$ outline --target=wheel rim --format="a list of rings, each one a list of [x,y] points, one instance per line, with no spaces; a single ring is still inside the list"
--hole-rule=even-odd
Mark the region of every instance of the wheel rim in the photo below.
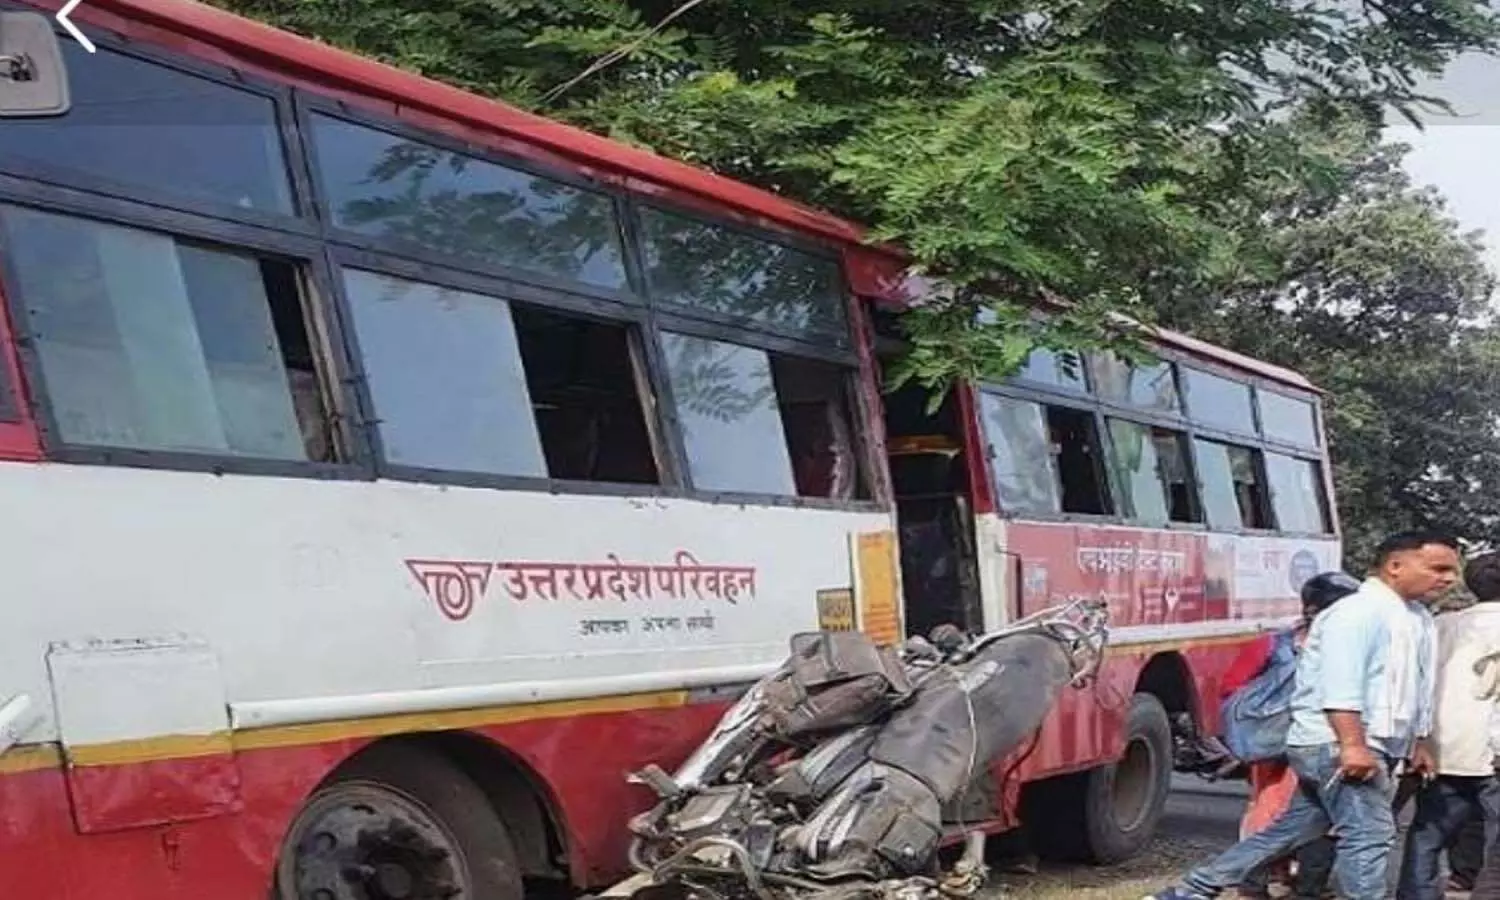
[[[278,891],[283,900],[456,900],[474,896],[462,851],[456,839],[433,813],[417,801],[381,785],[352,782],[332,787],[313,798],[292,825],[278,870]]]
[[[1112,808],[1116,824],[1120,830],[1128,832],[1138,828],[1149,813],[1156,777],[1157,762],[1149,742],[1137,736],[1128,742],[1123,757],[1115,764],[1112,788]]]

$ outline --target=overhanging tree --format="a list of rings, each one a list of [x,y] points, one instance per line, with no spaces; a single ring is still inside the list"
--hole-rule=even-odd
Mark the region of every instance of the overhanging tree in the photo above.
[[[1330,100],[1371,109],[1411,105],[1416,76],[1437,72],[1455,53],[1496,44],[1497,19],[1482,0],[1415,3],[1307,0],[716,0],[449,0],[439,6],[417,0],[218,0],[235,10],[830,209],[910,248],[916,268],[940,273],[955,290],[905,318],[915,347],[903,372],[939,389],[956,377],[1008,374],[1036,342],[1080,348],[1114,340],[1110,310],[1150,319],[1159,284],[1214,282],[1246,262],[1221,212],[1239,201],[1239,169],[1273,156],[1288,170],[1305,166],[1306,148],[1283,142],[1268,115],[1291,104]],[[1047,293],[1068,298],[1072,306],[1039,325],[1024,310]],[[974,321],[980,307],[992,310],[984,325]]]

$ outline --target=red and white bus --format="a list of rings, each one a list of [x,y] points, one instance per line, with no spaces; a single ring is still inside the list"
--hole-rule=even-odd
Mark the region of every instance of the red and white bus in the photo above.
[[[1340,558],[1316,391],[1299,376],[1169,333],[1152,368],[1092,357],[1072,376],[1044,352],[1008,383],[962,386],[931,416],[919,391],[880,391],[888,315],[921,291],[896,255],[866,244],[858,227],[758,190],[195,3],[178,0],[88,0],[73,13],[94,48],[60,37],[72,104],[64,116],[0,120],[0,482],[8,525],[0,539],[7,598],[0,634],[0,893],[42,900],[214,900],[430,896],[514,900],[527,885],[600,886],[625,869],[625,819],[651,799],[624,776],[648,761],[673,766],[704,736],[730,696],[781,660],[795,631],[859,626],[887,641],[946,622],[983,630],[1076,594],[1108,598],[1112,649],[1097,685],[1069,695],[1027,751],[1003,763],[963,816],[997,832],[1023,822],[1049,832],[1047,845],[1101,860],[1130,855],[1151,835],[1168,787],[1173,744],[1215,728],[1218,677],[1239,641],[1294,612],[1299,581]]]

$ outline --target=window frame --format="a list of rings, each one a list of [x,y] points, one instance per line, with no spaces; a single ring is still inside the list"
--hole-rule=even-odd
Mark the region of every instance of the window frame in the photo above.
[[[1265,383],[1257,383],[1255,387],[1255,408],[1258,421],[1261,426],[1262,438],[1268,446],[1294,454],[1317,453],[1321,457],[1326,441],[1321,398],[1315,395]],[[1314,444],[1306,445],[1293,442],[1281,437],[1265,433],[1260,404],[1261,393],[1273,394],[1283,398],[1307,403],[1311,407]]]
[[[1129,410],[1135,415],[1154,416],[1176,421],[1178,430],[1186,429],[1189,419],[1185,406],[1181,369],[1184,361],[1181,356],[1168,350],[1153,348],[1152,353],[1159,363],[1167,368],[1171,374],[1176,401],[1175,407],[1169,410],[1158,407],[1146,407],[1133,404],[1128,396],[1123,399],[1108,397],[1098,390],[1098,374],[1095,369],[1096,362],[1106,355],[1101,352],[1091,352],[1084,354],[1090,389],[1089,396],[1096,397],[1105,404]]]
[[[860,399],[863,384],[858,354],[852,349],[846,351],[811,345],[775,334],[747,332],[726,324],[678,315],[675,310],[671,312],[653,309],[648,312],[649,323],[647,356],[653,360],[657,379],[656,394],[680,476],[681,489],[687,496],[717,504],[737,504],[785,506],[864,512],[885,512],[891,508],[882,498],[877,481],[869,471],[868,453],[869,411]],[[678,403],[668,374],[665,350],[661,338],[666,332],[753,348],[771,355],[793,356],[838,365],[843,372],[842,380],[853,432],[855,456],[870,499],[841,500],[829,498],[747,492],[702,490],[694,487]]]
[[[47,459],[57,462],[180,471],[342,480],[373,480],[374,470],[362,442],[349,426],[351,414],[358,415],[357,399],[350,390],[349,367],[320,270],[325,261],[317,239],[218,221],[190,213],[108,197],[104,204],[73,189],[33,183],[0,174],[0,204],[29,208],[40,212],[134,229],[262,256],[280,257],[292,264],[312,295],[303,297],[303,314],[321,386],[334,403],[327,411],[336,447],[349,458],[338,462],[287,460],[173,450],[80,445],[67,442],[61,438],[27,309],[26,299],[14,258],[0,247],[0,270],[22,370],[37,399],[34,412],[38,436]]]
[[[624,199],[629,221],[630,249],[639,278],[638,287],[646,303],[662,315],[720,325],[739,334],[756,334],[793,341],[814,350],[827,349],[819,341],[833,340],[837,351],[855,355],[858,342],[855,332],[855,317],[851,307],[854,297],[841,255],[833,249],[802,236],[754,226],[727,217],[717,218],[665,198],[643,198],[627,195]],[[658,297],[650,283],[646,261],[646,246],[641,211],[651,209],[711,227],[720,228],[747,239],[781,245],[832,264],[837,275],[836,286],[843,324],[842,332],[801,330],[742,316],[672,302]]]
[[[1190,513],[1199,517],[1199,521],[1180,521],[1171,518],[1171,499],[1169,487],[1163,483],[1163,494],[1168,516],[1166,523],[1148,524],[1137,518],[1120,516],[1123,522],[1156,529],[1187,530],[1202,530],[1208,528],[1207,513],[1202,498],[1202,490],[1197,460],[1194,451],[1194,436],[1182,427],[1170,427],[1163,424],[1146,422],[1135,418],[1103,413],[1103,421],[1107,432],[1107,452],[1110,471],[1114,473],[1119,465],[1114,430],[1108,426],[1113,420],[1149,430],[1159,429],[1170,433],[1181,457],[1186,483],[1192,488],[1188,498]],[[1110,489],[1116,496],[1117,509],[1129,505],[1122,486],[1117,479],[1111,478]]]
[[[1192,439],[1190,449],[1195,470],[1201,472],[1198,462],[1199,440],[1234,448],[1248,450],[1251,454],[1251,463],[1257,482],[1262,488],[1259,511],[1265,520],[1274,523],[1276,519],[1273,507],[1265,459],[1265,447],[1258,442],[1247,442],[1244,438],[1234,439],[1201,432]],[[1217,533],[1259,537],[1294,536],[1294,533],[1285,533],[1278,531],[1274,524],[1269,528],[1252,528],[1241,525],[1232,529],[1211,526],[1208,521],[1207,505],[1202,503],[1203,483],[1199,474],[1197,484],[1200,504],[1203,510],[1205,529]]]
[[[625,221],[621,191],[611,183],[576,172],[562,171],[435,131],[423,130],[397,118],[376,114],[346,103],[297,89],[290,96],[302,148],[310,192],[308,200],[321,226],[321,234],[329,243],[422,263],[436,269],[451,270],[573,294],[580,294],[618,303],[645,305],[645,295],[639,289],[641,277]],[[614,289],[541,271],[521,268],[443,252],[413,241],[369,235],[339,226],[324,205],[333,201],[320,169],[313,116],[327,116],[360,127],[377,130],[446,152],[472,157],[478,161],[598,194],[611,205],[626,283],[625,289]]]
[[[149,45],[120,36],[111,30],[101,29],[91,33],[99,48],[189,76],[209,81],[222,88],[250,94],[269,101],[282,158],[286,188],[291,205],[289,212],[249,209],[227,202],[172,195],[108,178],[73,172],[41,162],[0,158],[0,175],[127,201],[291,233],[310,236],[319,233],[309,191],[303,181],[302,149],[291,116],[293,88],[249,72],[213,64],[188,55],[165,53]],[[52,31],[64,42],[73,40],[54,22]],[[0,2],[0,9],[18,9],[13,4]]]
[[[1186,464],[1194,489],[1193,504],[1203,522],[1150,524],[1118,514],[1105,516],[1073,513],[1014,515],[1000,508],[1001,517],[1023,521],[1062,522],[1255,537],[1286,537],[1324,540],[1341,536],[1327,473],[1326,447],[1303,447],[1265,438],[1260,432],[1259,409],[1256,391],[1272,384],[1277,392],[1312,402],[1320,436],[1322,432],[1322,407],[1318,396],[1249,373],[1241,374],[1228,368],[1167,348],[1153,348],[1154,356],[1173,367],[1181,401],[1176,412],[1140,407],[1112,400],[1094,390],[1090,372],[1089,393],[1017,379],[978,382],[975,386],[979,392],[1093,413],[1106,460],[1113,459],[1116,447],[1106,419],[1119,418],[1136,424],[1172,430],[1188,441]],[[1266,468],[1265,453],[1272,452],[1315,463],[1319,471],[1320,502],[1327,513],[1332,530],[1323,534],[1285,531],[1276,526],[1268,529],[1228,528],[1210,526],[1203,498],[1202,468],[1198,456],[1199,439],[1251,449],[1257,476],[1265,487],[1265,514],[1267,521],[1276,522]],[[1189,415],[1188,386],[1179,374],[1184,365],[1249,386],[1256,432],[1240,433],[1202,424]],[[1116,511],[1124,507],[1116,475],[1107,464],[1105,482]],[[980,433],[988,443],[989,434],[980,421]]]
[[[1272,519],[1276,524],[1275,533],[1279,535],[1307,538],[1328,538],[1338,533],[1338,526],[1328,487],[1327,466],[1323,457],[1309,452],[1294,453],[1269,445],[1260,450],[1259,464],[1265,479],[1268,509]],[[1291,531],[1282,528],[1279,513],[1276,509],[1276,491],[1270,479],[1267,454],[1275,454],[1293,462],[1311,464],[1318,489],[1317,501],[1320,515],[1329,530],[1322,532]]]
[[[22,407],[16,391],[16,386],[10,372],[10,367],[4,355],[0,353],[0,425],[15,425],[23,422]]]
[[[683,496],[675,474],[675,453],[663,437],[660,418],[647,397],[641,411],[658,468],[659,484],[599,482],[442,469],[389,463],[386,459],[375,407],[353,323],[351,302],[342,276],[342,269],[352,268],[433,286],[469,292],[577,318],[624,327],[631,345],[633,361],[648,367],[643,345],[647,316],[639,306],[613,303],[587,295],[564,296],[532,286],[446,268],[436,269],[419,262],[347,247],[329,246],[334,299],[345,322],[349,356],[357,362],[358,369],[351,377],[364,415],[360,424],[365,444],[369,445],[377,477],[407,482],[483,488],[540,491],[552,493],[640,496]],[[645,372],[637,371],[635,381],[639,384]]]

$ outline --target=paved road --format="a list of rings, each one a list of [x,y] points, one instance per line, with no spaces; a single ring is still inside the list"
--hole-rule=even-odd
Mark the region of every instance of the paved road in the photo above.
[[[1174,776],[1173,788],[1162,825],[1162,831],[1166,836],[1187,839],[1218,839],[1227,844],[1237,837],[1239,819],[1245,808],[1247,794],[1244,782],[1214,783],[1192,776]]]

